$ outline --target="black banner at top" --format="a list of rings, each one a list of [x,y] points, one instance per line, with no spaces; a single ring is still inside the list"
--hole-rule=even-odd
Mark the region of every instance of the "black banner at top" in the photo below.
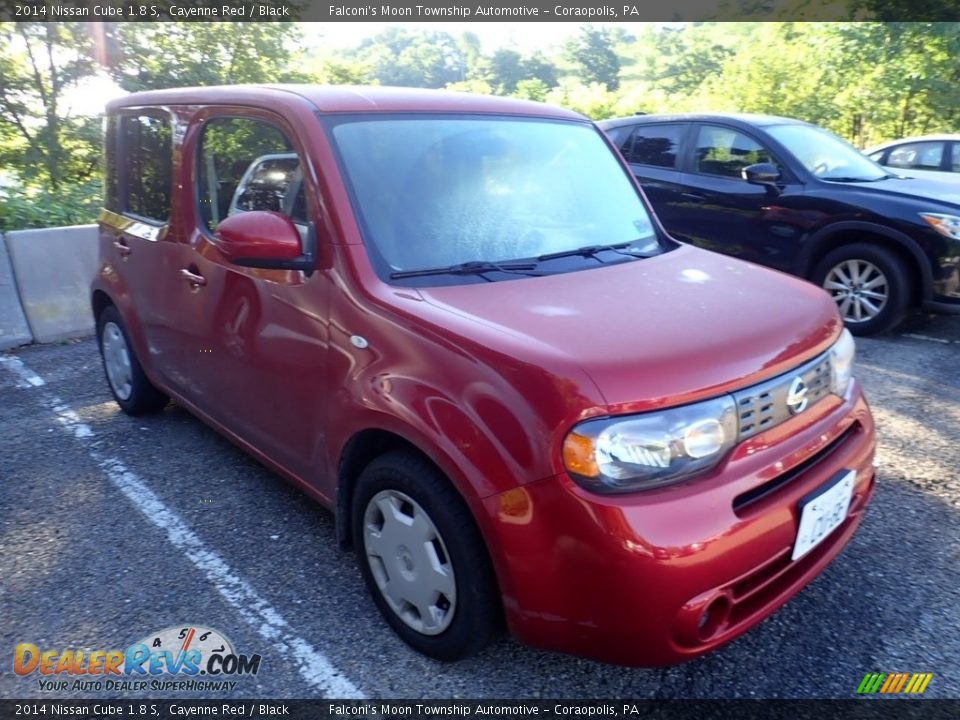
[[[672,0],[668,3],[648,0],[0,0],[0,20],[52,22],[70,20],[97,22],[177,21],[286,22],[298,21],[323,22],[353,21],[394,22],[507,21],[518,22],[731,21],[829,21],[854,20],[905,21],[954,21],[960,19],[960,0]]]

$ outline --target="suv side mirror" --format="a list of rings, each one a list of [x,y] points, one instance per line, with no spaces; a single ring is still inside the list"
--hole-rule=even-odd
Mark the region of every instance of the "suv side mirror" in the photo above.
[[[780,179],[780,171],[776,166],[770,163],[758,163],[744,167],[741,171],[742,178],[751,184],[766,186],[775,185]]]
[[[301,270],[309,276],[315,268],[315,258],[316,234],[314,224],[310,223],[305,243],[301,241],[300,233],[290,218],[280,213],[271,211],[248,211],[227,217],[218,225],[214,235],[217,247],[229,261],[236,265],[269,269]]]

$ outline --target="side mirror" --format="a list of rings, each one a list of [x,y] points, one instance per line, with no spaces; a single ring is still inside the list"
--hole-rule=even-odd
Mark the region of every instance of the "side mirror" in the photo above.
[[[741,172],[742,178],[751,184],[765,186],[776,185],[780,178],[780,173],[778,168],[774,165],[770,163],[757,163],[743,168]]]
[[[311,222],[305,243],[301,239],[300,233],[290,219],[281,213],[269,211],[248,211],[229,216],[219,224],[214,234],[217,247],[229,261],[236,265],[269,269],[302,270],[309,276],[315,268],[315,229]]]

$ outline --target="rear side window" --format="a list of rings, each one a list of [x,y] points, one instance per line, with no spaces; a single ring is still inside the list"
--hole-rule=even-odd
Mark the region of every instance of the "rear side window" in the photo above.
[[[679,125],[639,125],[636,129],[628,148],[624,155],[629,163],[668,168],[675,168],[677,159],[677,154],[681,139],[683,126]]]
[[[137,216],[158,222],[166,222],[170,215],[172,166],[172,134],[169,119],[160,112],[136,115],[124,115],[121,120],[121,146],[123,150],[123,161],[126,165],[126,196],[123,210]],[[110,197],[110,160],[108,155],[108,179],[107,192]]]
[[[696,152],[696,170],[702,173],[740,179],[743,168],[756,163],[776,163],[769,152],[750,137],[733,129],[719,126],[704,125],[699,128]]]
[[[951,168],[952,172],[960,173],[960,143],[955,142],[951,144],[951,149],[952,155]]]
[[[107,117],[104,130],[104,158],[105,162],[104,175],[104,207],[110,211],[117,212],[121,210],[120,204],[117,155],[117,147],[118,119],[115,115]]]
[[[305,200],[300,162],[288,137],[277,127],[266,121],[246,118],[225,117],[212,119],[204,127],[198,160],[198,198],[201,223],[211,233],[224,218],[240,213],[254,211],[270,211],[283,213],[298,223],[306,224]]]

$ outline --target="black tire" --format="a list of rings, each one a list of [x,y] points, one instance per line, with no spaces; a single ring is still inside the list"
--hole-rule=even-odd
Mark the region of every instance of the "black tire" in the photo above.
[[[97,338],[108,386],[116,402],[125,413],[134,416],[157,411],[166,406],[169,401],[168,396],[156,388],[147,378],[137,357],[119,312],[114,305],[110,305],[103,310],[97,319]],[[115,329],[120,333],[129,362],[129,393],[124,385],[118,390],[111,376],[107,355],[104,350],[105,342],[112,343],[111,337],[116,339]]]
[[[501,605],[492,566],[478,528],[468,507],[443,474],[425,458],[413,451],[399,450],[387,453],[375,459],[360,474],[354,492],[351,522],[353,543],[364,580],[377,606],[390,626],[410,647],[427,656],[441,661],[455,661],[474,655],[489,643],[501,625]],[[368,554],[366,517],[369,505],[375,517],[378,505],[370,502],[376,497],[390,496],[397,492],[414,501],[432,523],[439,536],[442,549],[453,575],[456,597],[448,624],[442,631],[429,634],[416,630],[391,606],[374,575],[372,563],[377,563],[389,575],[390,570],[375,555]],[[420,564],[411,561],[405,583],[421,582]],[[415,623],[420,614],[412,611],[408,615]],[[441,605],[445,599],[441,593],[436,604]]]
[[[811,280],[835,298],[846,326],[854,335],[865,336],[886,332],[901,322],[911,301],[913,282],[903,262],[897,255],[882,247],[867,243],[856,243],[840,247],[827,254],[815,268]],[[869,288],[869,292],[883,294],[885,299],[856,295],[868,291],[867,287],[856,287],[851,269],[859,267],[862,271],[861,276],[873,281],[882,276],[881,284]],[[837,287],[838,278],[849,278],[852,282],[844,290]],[[870,305],[879,308],[874,315]],[[843,302],[849,299],[845,313]],[[856,317],[859,305],[860,319]]]

